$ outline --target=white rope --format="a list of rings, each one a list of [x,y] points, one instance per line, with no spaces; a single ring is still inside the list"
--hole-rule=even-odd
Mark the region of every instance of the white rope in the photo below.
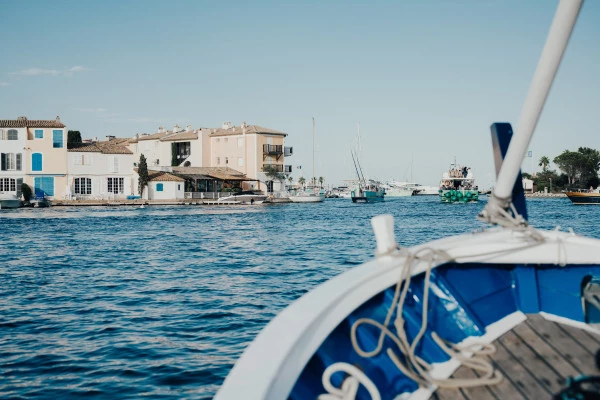
[[[406,254],[406,250],[401,251],[398,255],[405,255],[405,261],[399,279],[396,284],[393,299],[383,324],[370,318],[360,318],[351,326],[351,340],[353,348],[361,357],[369,358],[378,355],[382,350],[385,337],[390,338],[404,357],[404,362],[399,358],[392,348],[386,348],[386,354],[402,373],[422,386],[429,384],[449,388],[472,387],[498,384],[502,381],[502,377],[493,367],[490,362],[480,357],[496,353],[494,344],[475,343],[467,346],[456,345],[444,340],[436,333],[432,331],[432,338],[441,349],[451,358],[455,359],[468,368],[481,372],[481,377],[466,379],[458,379],[454,378],[444,379],[434,378],[430,373],[432,366],[416,355],[416,348],[427,331],[430,278],[432,269],[443,262],[458,261],[449,255],[446,251],[427,247],[423,247],[414,252]],[[415,260],[428,263],[425,273],[421,329],[410,344],[404,328],[403,309],[407,294],[412,280],[411,267]],[[541,245],[545,240],[541,234],[527,224],[523,224],[524,219],[520,216],[521,220],[516,217],[516,211],[513,206],[513,215],[503,209],[503,218],[508,228],[525,234],[531,237],[535,241],[518,248],[504,249],[485,252],[460,258],[480,257],[494,254],[512,252]],[[357,329],[364,324],[373,326],[381,330],[375,349],[369,351],[363,350],[358,343],[357,336]],[[394,324],[396,335],[389,328],[390,321],[395,309],[397,314]]]
[[[368,392],[372,400],[381,400],[381,396],[376,386],[361,370],[354,366],[347,363],[339,362],[328,366],[322,375],[322,382],[323,386],[328,393],[319,395],[317,400],[354,400],[358,391],[359,384],[362,384]],[[349,375],[342,383],[341,388],[336,388],[331,382],[331,376],[336,372],[344,372]]]

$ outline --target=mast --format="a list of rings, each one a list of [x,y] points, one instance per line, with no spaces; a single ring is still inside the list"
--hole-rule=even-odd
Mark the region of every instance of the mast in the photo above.
[[[313,148],[312,167],[312,177],[313,190],[316,182],[314,181],[316,177],[315,172],[315,119],[316,118],[312,117],[312,123],[313,127],[312,131],[313,135]]]
[[[582,0],[561,0],[559,4],[534,76],[524,105],[522,109],[517,128],[509,146],[506,156],[501,167],[492,197],[502,207],[507,206],[510,201],[511,193],[530,142],[558,68],[561,61],[582,4]]]

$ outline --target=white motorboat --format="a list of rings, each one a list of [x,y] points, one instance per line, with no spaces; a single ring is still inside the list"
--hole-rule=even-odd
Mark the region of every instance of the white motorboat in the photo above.
[[[22,206],[21,202],[17,196],[13,193],[0,193],[0,208],[5,209],[11,209],[18,208]]]
[[[217,201],[217,203],[247,204],[251,204],[252,205],[257,204],[261,204],[267,200],[268,196],[260,193],[258,195],[254,192],[248,191],[250,192],[241,192],[238,194],[230,195],[232,196],[220,197]]]
[[[290,201],[296,203],[315,203],[322,202],[325,198],[325,193],[322,191],[318,191],[310,189],[306,189],[299,192],[293,195],[289,196]]]
[[[537,230],[527,222],[524,195],[520,192],[523,201],[512,195],[522,162],[581,6],[581,0],[561,0],[515,133],[509,123],[492,123],[492,133],[497,171],[496,187],[478,219],[491,225],[488,229],[432,241],[408,248],[401,248],[395,240],[393,216],[376,216],[372,221],[377,243],[374,260],[351,269],[317,287],[286,308],[265,327],[236,363],[214,399],[309,399],[332,400],[428,399],[433,396],[442,399],[543,399],[599,399],[600,393],[598,371],[593,364],[600,341],[600,241],[557,230]]]
[[[417,184],[405,182],[389,181],[381,185],[386,191],[386,197],[407,197],[412,196],[416,194],[417,190],[416,188]]]

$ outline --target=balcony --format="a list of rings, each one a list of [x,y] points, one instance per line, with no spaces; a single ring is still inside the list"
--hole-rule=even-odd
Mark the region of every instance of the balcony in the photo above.
[[[288,157],[293,155],[293,147],[284,147],[284,157]]]
[[[275,171],[280,173],[284,171],[284,166],[280,164],[263,164],[262,172],[263,171],[265,171],[265,169],[271,168]]]
[[[268,156],[276,156],[277,161],[283,154],[283,146],[281,145],[276,145],[264,144],[263,147],[263,161]]]

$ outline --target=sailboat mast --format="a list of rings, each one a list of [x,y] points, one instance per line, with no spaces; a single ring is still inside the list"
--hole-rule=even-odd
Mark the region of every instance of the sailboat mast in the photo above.
[[[315,121],[314,117],[312,117],[313,131],[313,149],[312,168],[312,179],[313,188],[315,185],[315,177],[316,179],[315,172]]]

